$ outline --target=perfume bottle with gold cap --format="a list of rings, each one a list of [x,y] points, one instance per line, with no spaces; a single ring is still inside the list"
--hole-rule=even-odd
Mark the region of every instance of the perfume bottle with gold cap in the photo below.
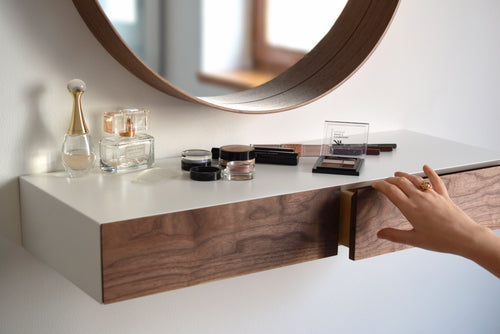
[[[100,162],[101,170],[114,173],[149,168],[154,164],[154,137],[142,132],[149,128],[150,118],[149,110],[143,109],[124,109],[119,111],[107,112],[104,115],[104,131],[113,135],[102,138],[100,142]]]
[[[69,177],[78,177],[84,175],[93,167],[95,156],[91,143],[90,134],[85,122],[81,105],[81,98],[86,88],[85,84],[82,80],[74,79],[68,82],[67,87],[73,98],[73,108],[70,122],[62,147],[62,159],[63,165]]]

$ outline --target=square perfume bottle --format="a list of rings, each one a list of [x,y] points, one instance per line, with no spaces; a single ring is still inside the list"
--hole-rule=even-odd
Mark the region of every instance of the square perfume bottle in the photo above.
[[[103,171],[112,173],[116,173],[148,168],[152,167],[154,163],[154,137],[142,132],[149,128],[150,118],[149,110],[143,109],[124,109],[119,111],[105,112],[104,117],[104,131],[112,135],[104,137],[100,141],[100,166]]]

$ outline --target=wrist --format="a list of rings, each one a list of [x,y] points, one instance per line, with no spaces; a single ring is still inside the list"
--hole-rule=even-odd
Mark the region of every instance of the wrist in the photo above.
[[[477,226],[471,236],[471,242],[470,247],[467,248],[466,253],[461,255],[476,262],[482,264],[483,262],[492,260],[494,258],[499,258],[500,254],[500,237],[493,231],[485,226],[477,225]]]
[[[462,248],[458,255],[462,256],[471,260],[476,261],[482,257],[490,242],[491,233],[493,233],[490,229],[478,224],[474,224],[468,232],[469,239],[466,246]]]
[[[464,252],[456,253],[475,262],[486,269],[499,278],[500,278],[500,235],[498,235],[493,231],[486,227],[478,225],[471,234],[471,241],[469,247],[464,247]]]

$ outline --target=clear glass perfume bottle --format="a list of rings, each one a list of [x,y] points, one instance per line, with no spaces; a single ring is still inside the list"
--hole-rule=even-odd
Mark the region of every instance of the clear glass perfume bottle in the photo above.
[[[90,138],[90,134],[85,122],[81,105],[81,97],[87,87],[82,80],[74,79],[68,82],[67,87],[73,98],[73,107],[71,120],[66,134],[65,135],[62,147],[62,159],[63,165],[69,177],[77,177],[85,175],[93,166],[95,157]]]
[[[104,113],[104,132],[114,135],[102,138],[100,142],[100,166],[102,171],[114,173],[150,168],[154,163],[154,138],[146,133],[137,133],[149,129],[150,112],[145,109],[125,109],[118,111]]]

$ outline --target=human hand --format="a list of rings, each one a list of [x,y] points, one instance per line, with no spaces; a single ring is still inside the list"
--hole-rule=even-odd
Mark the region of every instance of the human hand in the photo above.
[[[426,165],[423,170],[432,185],[432,189],[421,190],[420,185],[424,179],[420,177],[400,172],[396,172],[394,177],[390,177],[382,181],[374,182],[373,187],[388,197],[391,202],[396,205],[412,226],[412,230],[407,231],[390,228],[381,229],[377,234],[379,238],[435,251],[444,252],[465,256],[470,258],[485,228],[476,223],[455,204],[450,198],[444,183],[434,170]]]

